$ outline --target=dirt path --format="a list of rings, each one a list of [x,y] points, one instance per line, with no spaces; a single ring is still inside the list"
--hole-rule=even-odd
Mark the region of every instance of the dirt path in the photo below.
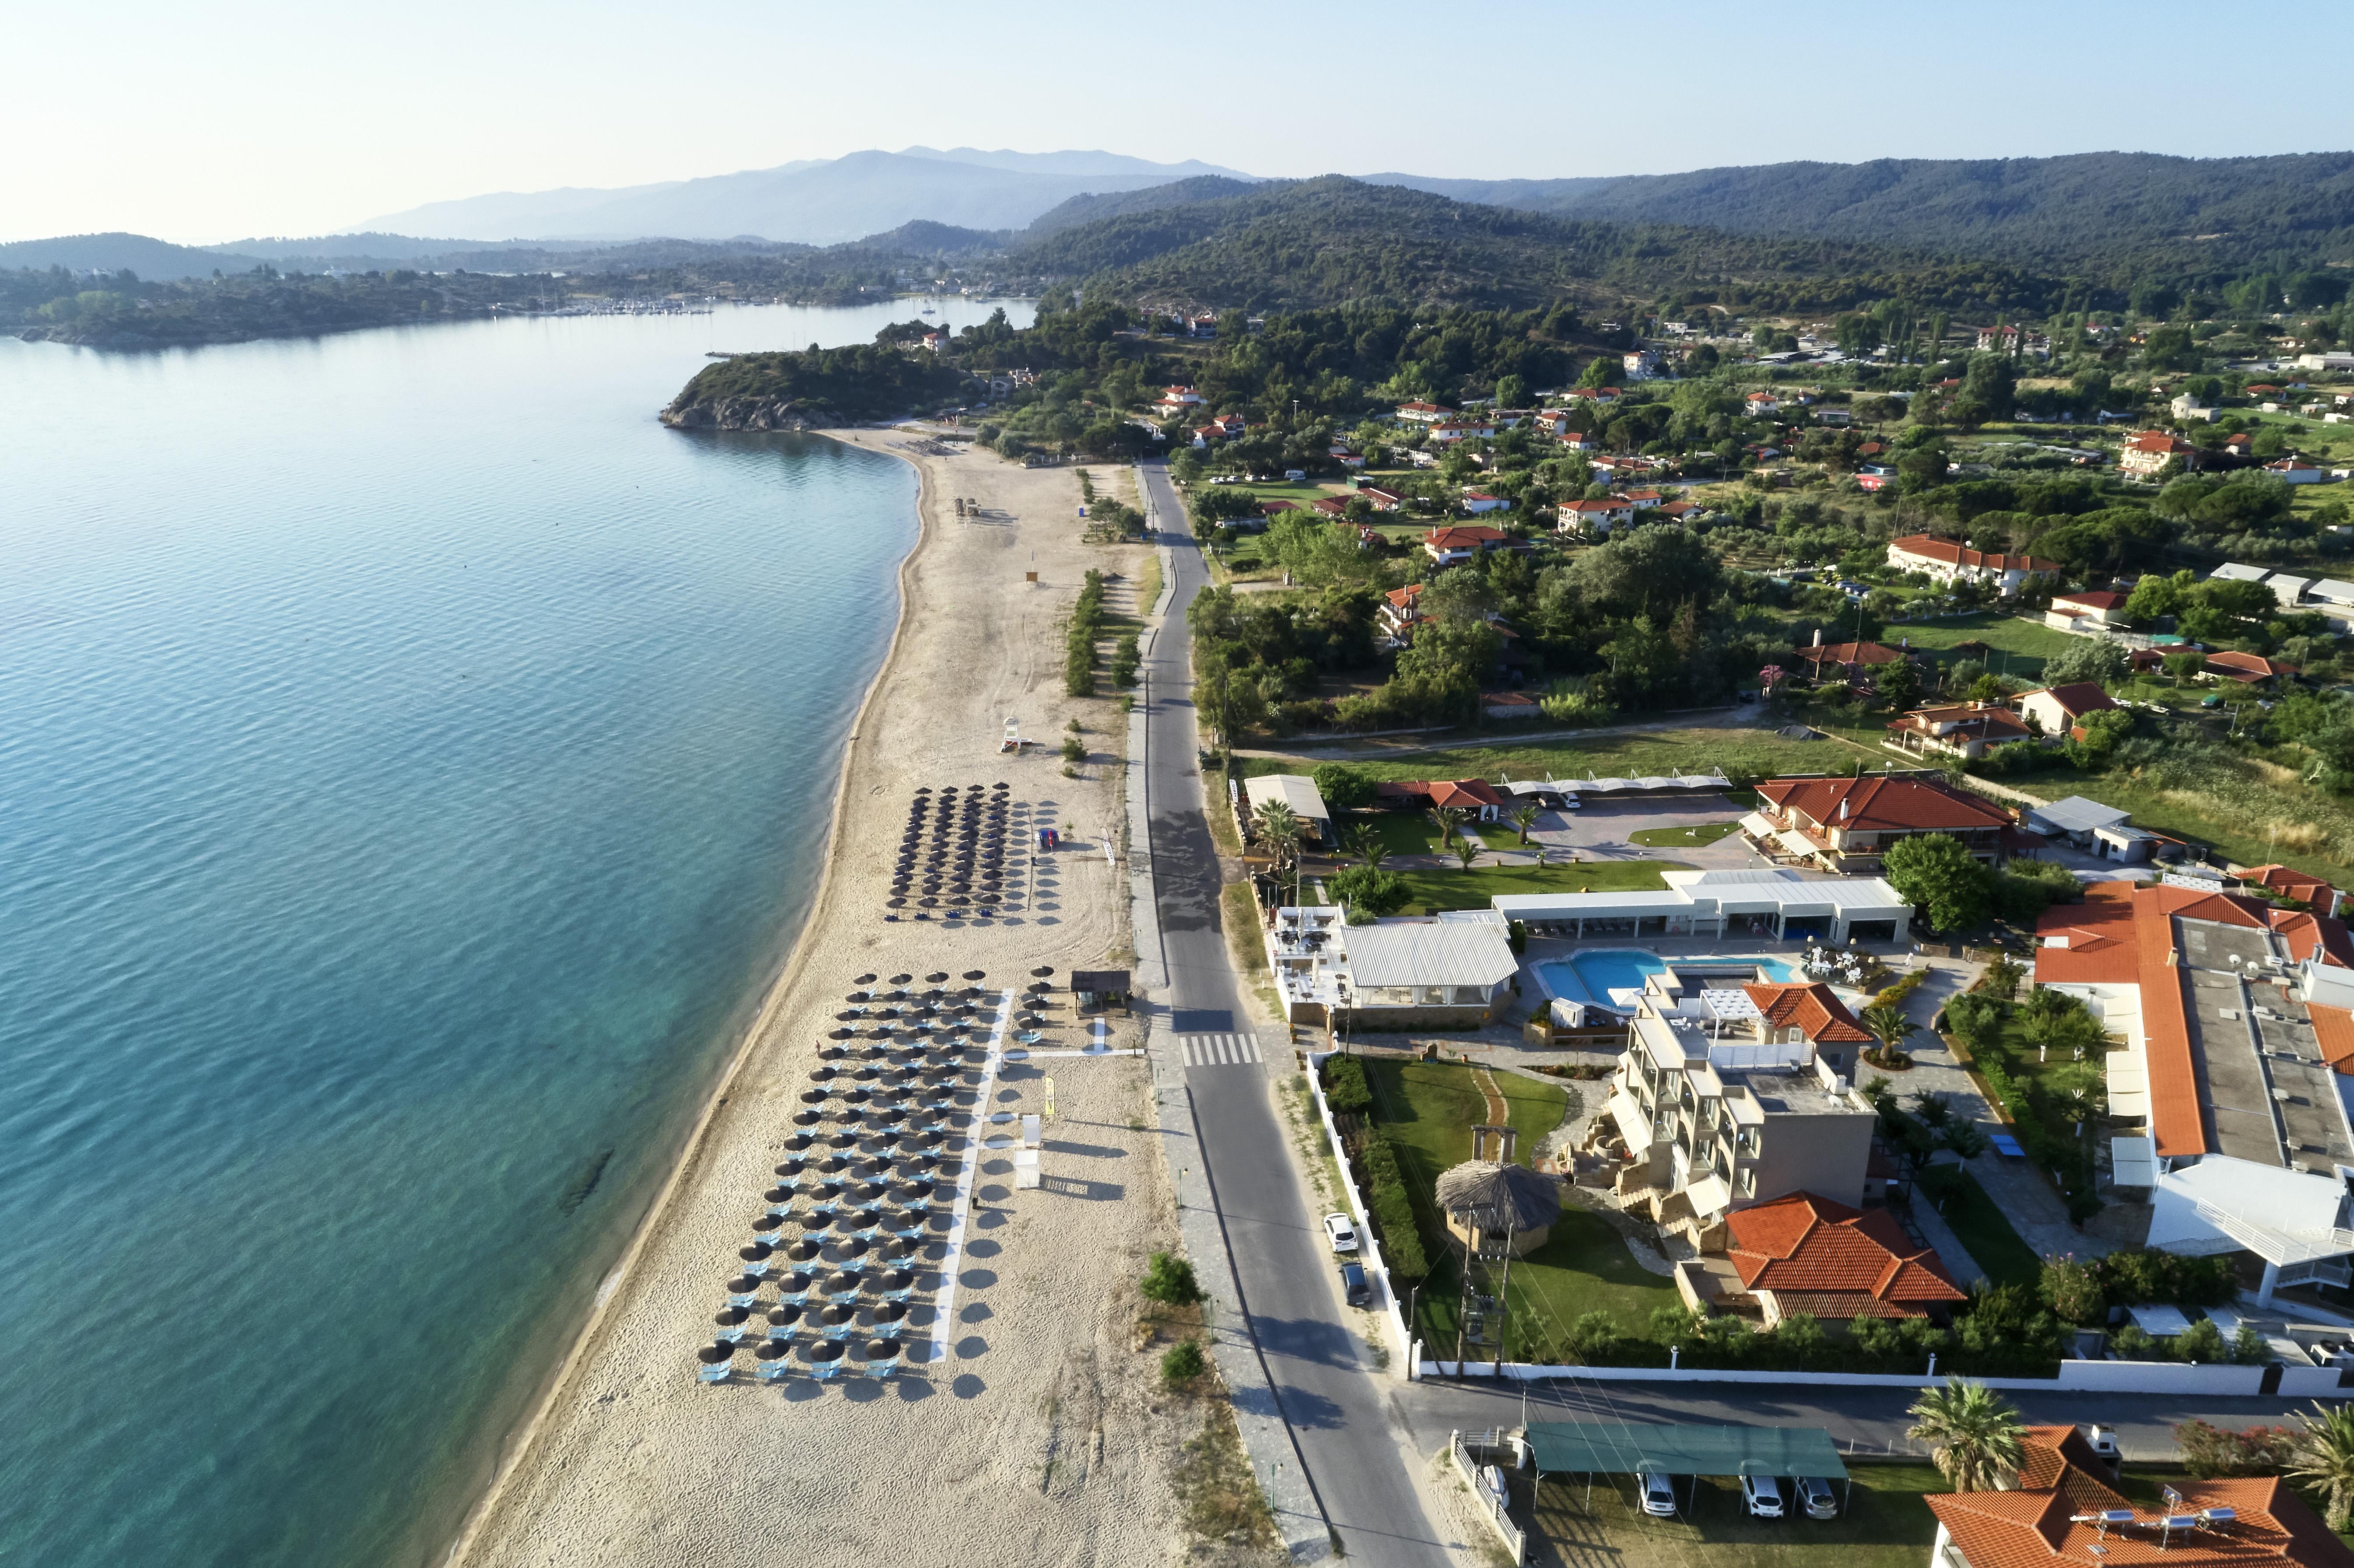
[[[1485,1095],[1486,1107],[1486,1119],[1490,1126],[1509,1126],[1509,1106],[1490,1071],[1485,1065],[1476,1069],[1474,1078]]]

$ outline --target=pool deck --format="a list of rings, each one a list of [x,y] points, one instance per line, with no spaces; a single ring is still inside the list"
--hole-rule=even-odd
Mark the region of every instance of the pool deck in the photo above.
[[[1764,937],[1744,937],[1733,948],[1723,938],[1613,938],[1580,940],[1530,937],[1522,966],[1535,989],[1547,1001],[1561,997],[1539,970],[1538,965],[1567,961],[1580,955],[1611,952],[1638,952],[1657,956],[1667,967],[1710,962],[1733,964],[1771,961],[1788,967],[1795,980],[1806,978],[1798,963],[1809,938],[1776,939]],[[1873,952],[1896,971],[1923,962],[1909,943],[1857,944],[1857,950]],[[1580,995],[1563,998],[1584,1004],[1617,1009],[1607,1001]],[[1523,991],[1532,1012],[1538,1003]]]

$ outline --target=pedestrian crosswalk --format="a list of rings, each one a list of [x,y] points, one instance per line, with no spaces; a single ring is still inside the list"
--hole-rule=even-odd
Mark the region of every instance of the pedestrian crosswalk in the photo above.
[[[1248,1033],[1214,1033],[1179,1036],[1185,1065],[1192,1066],[1253,1064],[1262,1060],[1256,1038]]]

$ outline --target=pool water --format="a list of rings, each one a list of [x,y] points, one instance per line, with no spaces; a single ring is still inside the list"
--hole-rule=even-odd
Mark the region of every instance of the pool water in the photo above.
[[[1769,956],[1733,954],[1684,957],[1670,960],[1650,951],[1633,949],[1598,949],[1536,964],[1537,974],[1554,997],[1608,1008],[1612,990],[1641,988],[1649,977],[1674,966],[1699,967],[1731,964],[1756,965],[1778,982],[1801,979],[1795,965],[1783,959]]]

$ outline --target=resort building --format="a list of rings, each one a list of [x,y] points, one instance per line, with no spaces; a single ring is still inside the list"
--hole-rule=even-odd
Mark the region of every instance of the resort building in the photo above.
[[[1615,1183],[1621,1206],[1644,1214],[1668,1236],[1683,1236],[1703,1253],[1725,1244],[1724,1219],[1734,1211],[1803,1190],[1860,1207],[1865,1195],[1876,1115],[1829,1058],[1850,1059],[1866,1034],[1827,987],[1737,983],[1739,975],[1674,971],[1701,989],[1670,999],[1648,984],[1638,1001],[1628,1045],[1612,1079],[1606,1113],[1628,1155]],[[1780,992],[1818,992],[1791,1008]],[[1726,989],[1704,983],[1722,978]]]
[[[1930,1494],[1924,1499],[1939,1523],[1929,1556],[1930,1568],[2023,1568],[2029,1564],[2164,1563],[2169,1568],[2345,1568],[2351,1559],[2345,1546],[2279,1477],[2175,1480],[2173,1508],[2137,1507],[2113,1488],[2114,1471],[2075,1426],[2028,1426],[2019,1472],[2009,1489]]]
[[[1888,725],[1888,744],[1908,752],[1946,756],[1971,761],[1982,758],[1990,747],[2030,738],[2032,733],[2020,717],[2005,706],[1980,701],[1935,706],[1908,712]]]
[[[1503,917],[1526,924],[1532,933],[1587,939],[1606,938],[1768,936],[1780,939],[1814,937],[1842,946],[1850,941],[1895,942],[1908,939],[1912,906],[1884,880],[1873,878],[1809,879],[1787,869],[1754,869],[1663,872],[1664,890],[1494,895],[1491,905]]]
[[[2346,1097],[2354,1066],[2354,940],[2336,918],[2275,908],[2252,896],[2172,884],[2094,883],[2081,905],[2053,906],[2039,919],[2035,977],[2039,985],[2083,999],[2115,1042],[2105,1061],[2110,1121],[2148,1138],[2156,1168],[2152,1245],[2184,1253],[2253,1252],[2264,1261],[2264,1297],[2278,1286],[2318,1277],[2346,1283],[2354,1236],[2342,1212],[2354,1149]]]
[[[1771,858],[1851,875],[1877,876],[1887,848],[1905,838],[1930,833],[1950,835],[1987,864],[2000,861],[2014,842],[2011,816],[1988,800],[1921,778],[1879,775],[1858,778],[1791,779],[1770,780],[1757,787],[1762,809],[1741,819],[1741,828],[1757,848]]]
[[[1511,798],[1497,787],[1479,779],[1455,780],[1385,781],[1375,784],[1376,803],[1393,810],[1424,810],[1441,808],[1465,810],[1478,821],[1493,822],[1511,803]]]
[[[1963,581],[1989,584],[2004,596],[2014,595],[2030,577],[2058,577],[2063,570],[2057,563],[2029,556],[1975,550],[1960,543],[1924,535],[1899,537],[1888,545],[1887,564],[1894,569],[1922,573],[1943,584]]]
[[[1689,1305],[1707,1309],[1758,1312],[1763,1329],[1770,1329],[1792,1313],[1806,1312],[1833,1332],[1847,1330],[1858,1318],[1892,1319],[1940,1318],[1967,1297],[1933,1249],[1912,1241],[1888,1209],[1860,1210],[1801,1191],[1727,1214],[1723,1251],[1679,1267],[1678,1284]]]
[[[1519,966],[1503,917],[1489,910],[1449,911],[1430,917],[1382,919],[1369,925],[1348,925],[1339,906],[1278,907],[1265,933],[1271,968],[1289,1022],[1345,1029],[1478,1028],[1490,1022],[1508,999]]]
[[[1331,814],[1313,779],[1304,775],[1258,775],[1243,782],[1246,816],[1255,818],[1260,807],[1276,802],[1288,807],[1303,829],[1304,836],[1316,842],[1328,844],[1334,842]]]

